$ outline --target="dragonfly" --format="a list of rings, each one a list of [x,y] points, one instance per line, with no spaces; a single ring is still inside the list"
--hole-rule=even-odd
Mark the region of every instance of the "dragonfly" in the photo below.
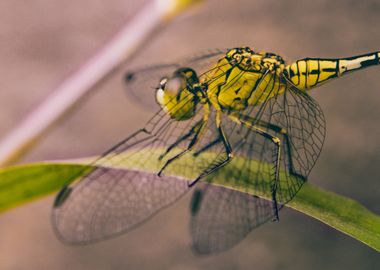
[[[341,76],[379,63],[379,52],[338,59],[306,58],[287,64],[282,57],[274,53],[254,51],[247,46],[229,49],[215,50],[173,63],[163,64],[128,72],[125,77],[128,93],[138,99],[147,107],[158,106],[158,110],[144,127],[120,142],[102,155],[83,172],[70,178],[55,199],[52,216],[53,226],[58,236],[63,242],[71,244],[87,244],[125,233],[137,227],[184,196],[190,190],[194,190],[191,203],[191,217],[190,228],[194,251],[201,254],[212,254],[227,250],[241,241],[253,229],[266,222],[279,220],[279,211],[292,200],[305,182],[321,151],[326,132],[324,115],[319,105],[309,94],[309,90]]]

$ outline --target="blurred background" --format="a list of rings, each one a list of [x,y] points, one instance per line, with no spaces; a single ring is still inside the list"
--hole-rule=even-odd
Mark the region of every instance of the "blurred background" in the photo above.
[[[51,196],[0,215],[0,269],[233,269],[373,269],[380,266],[380,254],[351,238],[303,214],[287,209],[281,212],[281,223],[267,224],[252,232],[241,244],[226,252],[215,256],[197,258],[190,249],[188,196],[134,231],[111,240],[90,246],[72,247],[61,244],[53,233],[50,222],[50,213],[53,200]],[[244,46],[278,53],[290,61],[306,57],[345,57],[380,50],[380,2],[376,0],[357,1],[349,0],[278,1],[274,0],[210,0],[186,16],[182,16],[152,38],[133,60],[130,66],[147,66],[173,60],[212,48]],[[137,0],[45,0],[21,1],[1,0],[0,8],[0,138],[6,135],[62,81],[109,40],[146,2]],[[321,103],[327,122],[327,138],[321,155],[310,177],[312,183],[358,201],[374,212],[380,214],[380,171],[380,145],[378,139],[380,135],[380,82],[379,69],[372,68],[332,82],[313,91],[311,95]],[[99,86],[96,92],[47,136],[22,162],[74,158],[99,154],[141,126],[150,116],[149,112],[126,95],[123,86],[123,72],[118,72]]]

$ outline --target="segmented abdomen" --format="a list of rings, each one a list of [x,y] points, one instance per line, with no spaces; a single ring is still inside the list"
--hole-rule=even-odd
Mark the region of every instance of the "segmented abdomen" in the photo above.
[[[365,68],[371,66],[379,64],[379,52],[372,53],[348,58],[334,59],[308,58],[299,60],[294,63],[287,66],[284,71],[285,77],[294,85],[299,89],[303,90],[307,90],[329,81],[334,78],[339,77],[347,73]]]

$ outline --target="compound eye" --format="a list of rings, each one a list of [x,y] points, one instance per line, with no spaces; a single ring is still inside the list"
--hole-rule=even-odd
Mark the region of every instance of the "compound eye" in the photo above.
[[[178,77],[174,77],[174,78],[167,79],[166,83],[165,81],[165,86],[163,89],[168,93],[172,95],[178,95],[183,88],[185,87],[184,82],[184,80]]]

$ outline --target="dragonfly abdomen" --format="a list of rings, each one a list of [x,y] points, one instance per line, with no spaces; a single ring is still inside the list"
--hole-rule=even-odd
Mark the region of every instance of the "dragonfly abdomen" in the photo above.
[[[335,78],[345,75],[345,74],[371,66],[379,64],[379,58],[380,52],[376,52],[363,55],[346,58],[334,59],[312,58],[307,58],[299,60],[294,63],[287,66],[284,71],[285,77],[294,85],[299,89],[303,90],[307,90],[320,85]]]

